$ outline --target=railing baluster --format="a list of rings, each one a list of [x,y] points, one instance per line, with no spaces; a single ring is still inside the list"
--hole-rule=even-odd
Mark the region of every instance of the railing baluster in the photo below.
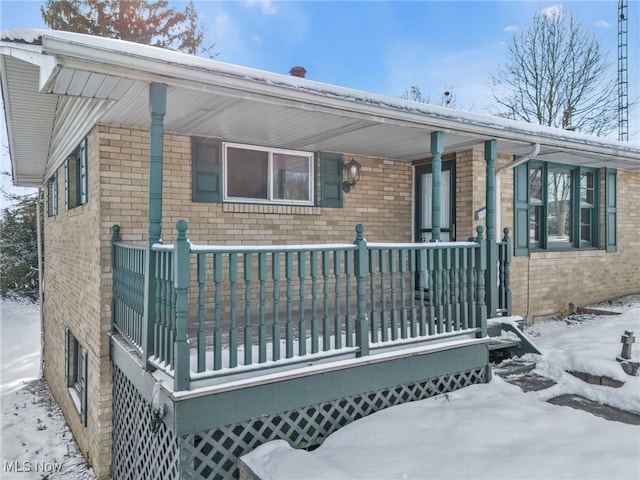
[[[249,253],[244,253],[243,258],[244,277],[245,285],[245,310],[244,333],[244,365],[250,365],[252,362],[252,343],[253,331],[251,314],[252,312],[251,289],[252,279],[252,255]]]
[[[279,320],[280,313],[279,309],[280,299],[280,282],[279,284],[280,276],[280,257],[279,252],[272,252],[272,268],[273,290],[273,314],[274,318],[272,328],[272,360],[275,361],[280,359],[280,318]]]
[[[397,310],[397,297],[396,286],[397,264],[395,255],[393,250],[389,249],[388,251],[389,265],[389,275],[391,291],[391,339],[395,341],[398,337],[398,327],[399,329]]]
[[[285,331],[286,345],[286,358],[293,358],[293,322],[292,318],[293,300],[292,284],[293,274],[293,252],[287,251],[285,254],[285,265],[286,287],[286,301],[287,307]]]
[[[417,250],[409,250],[408,252],[409,266],[408,264],[410,286],[409,288],[411,312],[409,335],[414,339],[417,335],[417,317],[416,294],[415,288],[417,280],[416,259]]]
[[[198,322],[197,345],[197,372],[203,372],[206,368],[206,339],[204,330],[205,310],[205,294],[206,270],[206,256],[203,254],[197,254],[197,270],[198,292]]]
[[[467,287],[467,295],[469,300],[468,305],[468,328],[476,328],[477,325],[476,320],[476,295],[475,286],[476,276],[475,272],[476,258],[476,248],[469,248],[468,253]]]
[[[341,297],[340,278],[341,274],[340,251],[333,251],[335,287],[335,300],[334,335],[335,348],[338,349],[342,348],[342,332],[341,309]]]
[[[452,267],[451,250],[447,248],[442,250],[443,268],[443,309],[444,331],[449,332],[453,331],[452,304],[453,297],[452,286]]]
[[[258,252],[258,268],[259,290],[259,325],[258,329],[259,359],[258,358],[259,363],[264,363],[267,359],[267,340],[266,335],[267,331],[266,326],[266,311],[265,307],[266,301],[266,271],[267,269],[266,252]]]
[[[233,368],[237,366],[238,356],[237,317],[237,293],[236,289],[238,269],[237,266],[237,253],[229,253],[229,266],[230,300],[230,318],[229,341],[229,367]]]
[[[306,275],[306,256],[304,251],[300,251],[298,254],[298,268],[299,290],[299,309],[298,338],[298,354],[302,356],[306,355],[306,330],[305,307],[305,287],[304,287]]]
[[[444,324],[443,319],[444,315],[443,294],[443,250],[438,248],[435,252],[435,266],[436,272],[435,297],[436,317],[437,333],[443,333],[444,329]]]
[[[426,249],[422,248],[418,252],[418,296],[420,312],[419,325],[419,335],[424,336],[428,334],[427,325],[427,311],[425,295],[425,288],[427,288],[429,282],[429,278],[427,258],[427,253]]]
[[[381,305],[381,319],[380,323],[381,341],[388,341],[389,332],[387,303],[386,286],[385,278],[387,270],[386,265],[386,257],[383,249],[379,249],[379,261],[380,283]]]
[[[317,311],[317,281],[318,269],[317,252],[313,251],[310,251],[310,265],[311,287],[311,341],[311,353],[317,353],[319,350],[319,342],[318,335],[319,337]]]
[[[437,313],[436,307],[439,302],[436,289],[437,280],[437,273],[435,255],[435,249],[428,249],[427,252],[428,277],[429,287],[429,308],[428,331],[428,335],[432,335],[436,333],[435,325]]]
[[[345,261],[345,279],[346,293],[345,298],[346,302],[345,313],[345,322],[346,346],[350,347],[354,346],[353,335],[353,324],[351,310],[351,279],[353,272],[352,251],[347,250],[344,257]]]
[[[376,280],[376,251],[372,249],[368,249],[369,261],[370,285],[370,300],[371,304],[370,315],[371,342],[373,343],[378,342],[379,334],[379,315],[377,311]]]
[[[213,333],[214,365],[214,370],[220,370],[222,367],[222,338],[221,289],[223,267],[222,262],[222,253],[213,253],[214,285],[214,329]]]
[[[407,313],[406,294],[407,296],[406,287],[406,263],[407,251],[401,248],[398,252],[398,259],[400,278],[400,304],[401,308],[400,313],[400,334],[401,338],[406,339],[408,330],[407,325],[408,316]]]
[[[323,339],[322,340],[322,351],[328,351],[331,347],[331,331],[330,324],[329,301],[329,287],[330,265],[330,251],[323,250],[321,255],[322,263],[323,289],[323,309],[322,332]]]

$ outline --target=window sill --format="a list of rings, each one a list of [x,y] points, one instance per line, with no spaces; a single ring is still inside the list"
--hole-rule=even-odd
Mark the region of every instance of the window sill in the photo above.
[[[281,205],[265,204],[233,203],[223,203],[223,212],[228,213],[244,213],[255,214],[278,215],[320,215],[320,208],[312,206]]]
[[[72,387],[68,387],[68,390],[71,397],[76,408],[78,413],[80,414],[81,410],[81,402],[80,397],[76,389]]]

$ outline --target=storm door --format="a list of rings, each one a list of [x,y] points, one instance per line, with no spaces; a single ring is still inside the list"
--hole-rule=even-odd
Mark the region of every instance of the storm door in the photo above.
[[[432,237],[432,164],[417,166],[415,179],[416,183],[415,216],[415,242],[429,242]],[[440,202],[441,210],[441,229],[440,240],[444,242],[455,241],[455,160],[442,162],[441,175],[441,198]]]

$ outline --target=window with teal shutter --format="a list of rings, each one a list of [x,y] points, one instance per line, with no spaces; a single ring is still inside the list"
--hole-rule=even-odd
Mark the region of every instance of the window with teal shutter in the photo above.
[[[343,204],[343,192],[342,188],[343,178],[343,158],[342,154],[330,153],[321,153],[320,176],[321,174],[321,206],[327,208],[342,208]]]
[[[87,139],[85,138],[78,146],[74,152],[67,158],[64,165],[65,179],[65,209],[68,210],[87,203],[88,201],[88,164]]]
[[[607,252],[617,252],[617,170],[607,168],[605,172],[605,247]]]
[[[589,248],[598,248],[600,219],[599,212],[600,191],[599,173],[596,169],[536,161],[532,160],[516,167],[514,171],[514,231],[513,240],[515,256],[527,255],[532,251],[541,251]],[[606,221],[615,225],[615,203],[616,195],[614,186],[611,199],[613,216]]]
[[[88,394],[87,382],[88,376],[88,352],[80,343],[71,332],[69,328],[65,326],[65,383],[73,401],[80,415],[81,421],[83,426],[87,426]]]
[[[202,202],[217,203],[222,202],[221,149],[221,141],[218,139],[213,139],[192,137],[192,198],[193,202]]]

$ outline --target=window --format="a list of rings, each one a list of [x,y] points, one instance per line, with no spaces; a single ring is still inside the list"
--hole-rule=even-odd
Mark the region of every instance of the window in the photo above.
[[[308,152],[290,151],[243,145],[223,143],[223,152],[224,200],[245,202],[313,205],[313,154]]]
[[[87,426],[87,371],[88,367],[87,352],[71,332],[69,328],[65,328],[65,380],[71,396],[79,412],[83,426]]]
[[[515,168],[514,249],[516,255],[526,255],[532,250],[556,250],[578,248],[598,248],[600,241],[599,225],[600,221],[599,207],[600,189],[600,172],[596,169],[531,161]],[[615,178],[606,182],[607,195],[614,194],[606,201],[615,203]],[[606,226],[607,238],[613,238],[615,234],[615,207],[611,219]]]
[[[315,204],[325,208],[343,208],[343,176],[344,164],[342,154],[333,152],[322,152],[318,154],[318,190],[316,195],[314,155],[309,152],[304,152],[274,149],[227,143],[218,138],[192,137],[192,201],[205,203],[238,202],[309,206]]]
[[[67,210],[71,209],[83,204],[87,203],[88,197],[87,160],[87,142],[85,138],[71,155],[65,160],[65,205]]]
[[[46,189],[47,207],[47,216],[54,216],[58,214],[58,177],[57,172],[47,181]]]

